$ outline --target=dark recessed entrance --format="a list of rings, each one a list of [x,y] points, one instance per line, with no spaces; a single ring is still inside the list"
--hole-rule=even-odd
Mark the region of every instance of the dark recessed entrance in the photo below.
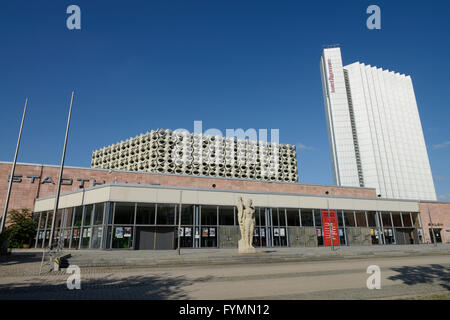
[[[396,236],[397,240],[397,244],[411,244],[418,243],[418,237],[417,230],[413,228],[395,228]]]
[[[434,239],[433,236],[432,229],[430,228],[429,230],[431,242],[433,243],[435,238],[437,244],[438,243],[442,243],[441,233],[441,229],[439,228],[433,228],[433,230],[435,235]]]
[[[155,250],[153,249],[167,250],[174,249],[175,235],[175,229],[172,227],[141,227],[137,228],[136,237],[136,249],[141,250]]]

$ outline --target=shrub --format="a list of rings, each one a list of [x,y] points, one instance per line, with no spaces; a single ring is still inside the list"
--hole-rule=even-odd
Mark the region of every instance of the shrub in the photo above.
[[[7,228],[7,238],[9,243],[9,247],[14,248],[22,248],[24,244],[29,244],[31,238],[32,239],[36,232],[36,222],[32,220],[32,215],[29,209],[22,209],[21,211],[15,210],[11,210],[8,214],[8,218],[9,224]]]

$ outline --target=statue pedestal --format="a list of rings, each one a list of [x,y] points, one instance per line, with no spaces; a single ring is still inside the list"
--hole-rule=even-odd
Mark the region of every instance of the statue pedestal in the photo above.
[[[250,248],[239,248],[239,254],[254,254],[256,253],[256,249],[254,248],[248,247]]]
[[[239,240],[238,246],[239,250],[239,254],[252,254],[256,253],[256,249],[254,247],[250,247],[242,242],[242,240]]]

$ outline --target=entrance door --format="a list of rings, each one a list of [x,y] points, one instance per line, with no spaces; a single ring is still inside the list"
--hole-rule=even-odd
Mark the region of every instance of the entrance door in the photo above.
[[[155,241],[155,227],[146,227],[144,228],[138,228],[136,234],[136,249],[141,250],[152,250],[154,249]]]
[[[175,231],[173,227],[156,227],[156,240],[155,249],[166,250],[174,249],[174,247]]]
[[[151,250],[155,249],[166,250],[174,249],[175,229],[172,227],[143,227],[137,229],[136,238],[136,249],[143,250]]]
[[[266,234],[266,227],[262,226],[263,227],[255,227],[254,231],[253,242],[253,246],[256,247],[267,247]]]
[[[272,247],[274,244],[275,235],[271,232],[274,232],[272,225],[272,212],[270,208],[259,208],[255,213],[255,215],[258,215],[256,221],[258,225],[258,220],[260,225],[255,226],[253,238],[253,247]],[[278,233],[280,228],[276,228]],[[275,238],[279,239],[279,235]]]
[[[404,230],[399,228],[395,228],[395,232],[397,243],[397,244],[402,245],[407,244],[407,240],[405,238],[405,234]]]
[[[397,244],[414,244],[415,240],[414,228],[395,228],[396,236],[397,240]]]
[[[435,239],[436,241],[436,243],[442,243],[441,233],[441,229],[433,228],[434,234],[435,234],[435,238],[434,237],[433,239],[432,229],[430,228],[429,230],[431,242],[435,241],[433,240]]]

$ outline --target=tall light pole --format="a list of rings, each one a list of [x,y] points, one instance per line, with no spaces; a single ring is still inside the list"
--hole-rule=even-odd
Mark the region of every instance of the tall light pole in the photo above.
[[[9,202],[12,186],[12,185],[14,178],[15,169],[17,160],[18,152],[20,144],[22,131],[27,108],[28,100],[28,98],[26,98],[23,114],[20,127],[19,134],[17,142],[16,149],[12,166],[11,171],[8,187],[3,215],[0,224],[0,234],[2,233],[5,225]]]
[[[182,190],[180,190],[179,210],[178,217],[178,231],[177,229],[178,235],[178,239],[177,252],[179,256],[180,254],[180,250],[181,236],[180,232],[181,228],[181,218],[182,200]]]
[[[331,222],[329,206],[329,201],[328,196],[329,192],[327,190],[325,193],[327,196],[327,211],[328,217],[329,229],[331,244],[331,248],[332,252],[334,250],[333,235],[332,223]]]
[[[430,213],[429,204],[427,204],[428,213],[430,222],[431,230],[433,241],[435,246],[437,246],[437,244],[435,234],[434,232],[433,225]]]
[[[61,187],[62,177],[64,165],[66,150],[67,143],[70,124],[73,100],[74,96],[74,92],[72,92],[68,117],[66,129],[64,145],[63,150],[60,167],[59,173],[59,177],[57,191],[55,201],[54,211],[53,213],[51,229],[49,241],[49,245],[50,249],[53,249],[53,237],[55,226],[56,217],[58,208],[60,192]]]

